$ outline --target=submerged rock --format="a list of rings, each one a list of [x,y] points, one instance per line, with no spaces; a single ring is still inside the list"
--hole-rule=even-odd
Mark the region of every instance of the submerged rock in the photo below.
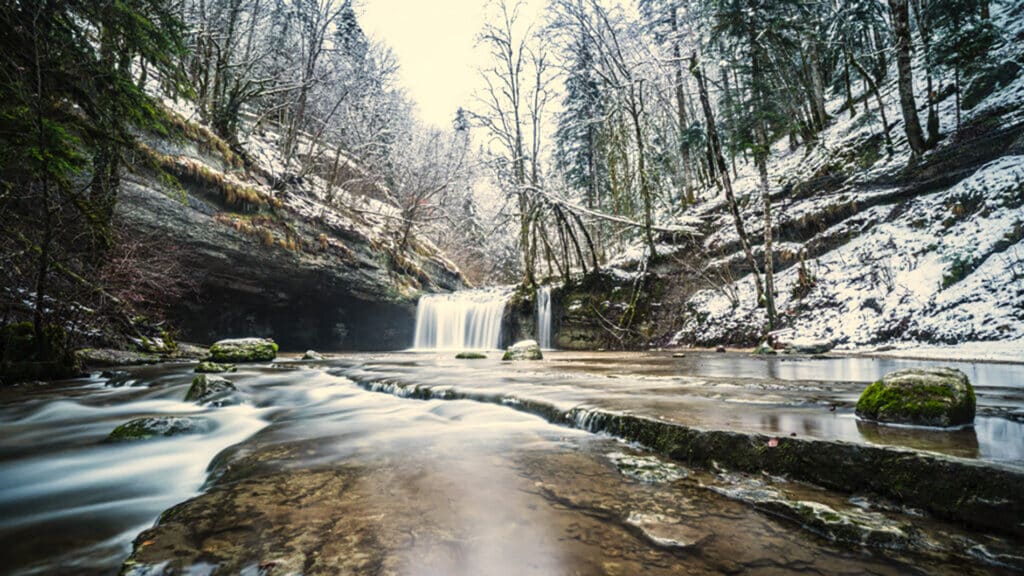
[[[269,361],[275,359],[279,346],[270,338],[240,338],[238,339],[227,339],[218,341],[211,346],[209,360],[216,362],[244,362]]]
[[[209,376],[206,374],[199,374],[193,380],[191,386],[185,396],[185,401],[209,402],[221,399],[236,391],[237,389],[232,382],[222,377],[216,376]]]
[[[712,537],[710,532],[698,529],[683,523],[680,519],[667,516],[662,514],[639,512],[633,511],[629,515],[625,523],[638,529],[649,541],[658,546],[670,548],[689,548],[698,546]]]
[[[146,417],[132,420],[115,428],[106,439],[112,442],[149,439],[156,437],[168,437],[187,434],[194,434],[207,432],[212,429],[212,422],[204,418],[186,417]]]
[[[856,414],[861,418],[886,423],[944,427],[972,424],[975,416],[976,404],[975,393],[966,375],[958,370],[950,368],[910,369],[890,373],[864,390],[856,406]]]
[[[302,360],[322,360],[323,356],[319,353],[313,350],[308,350],[303,354]]]
[[[539,344],[534,340],[523,340],[508,348],[504,354],[502,359],[503,361],[526,360],[541,360],[543,357]]]
[[[223,364],[207,361],[201,361],[195,368],[195,373],[216,373],[235,372],[237,369],[235,365],[231,364]]]
[[[677,465],[663,461],[657,457],[632,455],[616,452],[607,455],[622,474],[645,483],[667,483],[688,477],[687,470]]]
[[[455,359],[485,359],[487,358],[486,354],[481,353],[477,352],[461,352],[455,355]]]
[[[904,549],[921,548],[924,544],[918,541],[916,532],[913,527],[882,514],[857,508],[840,509],[821,502],[791,497],[772,483],[765,480],[740,474],[722,473],[716,479],[716,483],[708,486],[710,490],[732,499],[746,503],[767,514],[793,522],[830,540],[848,544],[872,547]]]

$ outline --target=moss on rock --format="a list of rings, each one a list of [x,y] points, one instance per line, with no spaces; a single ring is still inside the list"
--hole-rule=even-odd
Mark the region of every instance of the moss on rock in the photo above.
[[[481,353],[477,352],[461,352],[455,355],[455,359],[485,359],[487,358],[486,354]]]
[[[516,343],[507,349],[502,358],[503,361],[528,360],[540,360],[544,358],[537,342],[533,340],[525,340]]]
[[[159,437],[168,437],[187,434],[194,434],[206,432],[212,428],[212,424],[208,419],[191,417],[146,417],[132,420],[115,428],[106,439],[113,442],[136,440],[144,440]]]
[[[217,376],[209,376],[206,374],[199,374],[194,378],[190,387],[185,397],[185,401],[189,401],[208,402],[220,399],[236,391],[237,389],[232,382],[224,378]]]
[[[976,407],[975,393],[966,375],[958,370],[950,368],[910,369],[891,373],[866,388],[857,403],[856,412],[861,418],[886,423],[947,427],[973,423]]]
[[[215,343],[210,347],[210,355],[208,360],[220,363],[270,361],[274,359],[278,351],[278,345],[270,338],[240,338],[222,340]]]
[[[216,373],[235,372],[237,369],[235,365],[231,364],[224,364],[207,361],[201,361],[196,367],[194,371],[197,373]]]

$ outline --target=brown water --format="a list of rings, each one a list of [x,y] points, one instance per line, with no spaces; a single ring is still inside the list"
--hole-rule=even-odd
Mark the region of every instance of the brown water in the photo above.
[[[462,400],[416,400],[366,391],[367,380],[407,379],[418,384],[498,392],[510,399],[535,397],[566,406],[615,407],[708,426],[788,430],[866,442],[893,442],[892,435],[871,436],[846,413],[857,386],[825,370],[779,362],[773,375],[764,361],[733,357],[736,372],[728,374],[730,358],[688,358],[627,354],[555,354],[542,363],[501,365],[496,361],[455,361],[446,355],[400,354],[345,356],[333,361],[253,367],[229,375],[244,396],[243,404],[218,408],[180,402],[191,379],[191,366],[160,366],[130,370],[129,380],[93,378],[4,392],[0,416],[0,545],[5,551],[0,573],[116,574],[135,535],[152,524],[162,510],[201,494],[167,515],[161,525],[140,539],[134,572],[282,574],[777,574],[799,572],[824,574],[987,573],[998,569],[970,559],[965,550],[1006,548],[1004,542],[896,510],[873,507],[872,522],[912,523],[936,545],[934,551],[876,549],[831,542],[793,523],[762,512],[730,494],[771,492],[857,514],[866,501],[779,479],[681,468],[611,438],[560,427],[505,406]],[[1019,424],[1000,415],[1020,409],[1019,369],[1007,366],[1000,382],[978,382],[982,417],[974,436],[941,440],[920,430],[901,431],[900,443],[1014,463],[1022,453]],[[101,442],[114,426],[138,415],[198,415],[213,419],[217,428],[206,434],[126,444]]]

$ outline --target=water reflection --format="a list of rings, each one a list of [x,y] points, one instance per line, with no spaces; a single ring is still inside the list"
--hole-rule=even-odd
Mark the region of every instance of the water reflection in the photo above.
[[[905,446],[947,453],[963,457],[975,458],[981,456],[977,433],[974,427],[970,427],[949,431],[925,430],[918,428],[900,427],[856,420],[856,426],[858,431],[864,439],[875,444]],[[986,454],[991,459],[1001,459],[990,454]]]
[[[1024,413],[1024,386],[1020,381],[1024,365],[951,363],[972,376],[979,402],[974,429],[953,434],[942,430],[904,429],[899,432],[862,431],[852,410],[865,385],[893,370],[949,364],[886,358],[819,358],[787,357],[759,358],[744,354],[689,353],[685,358],[673,358],[667,353],[579,353],[551,352],[544,362],[508,364],[494,359],[465,363],[445,354],[412,354],[346,361],[340,372],[358,381],[389,381],[494,399],[510,397],[540,401],[566,411],[578,407],[630,412],[670,420],[701,428],[734,430],[909,447],[1024,466],[1024,420],[1013,415]]]

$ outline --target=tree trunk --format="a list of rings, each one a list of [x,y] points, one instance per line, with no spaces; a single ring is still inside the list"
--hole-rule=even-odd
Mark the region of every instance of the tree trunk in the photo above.
[[[642,103],[642,85],[635,85],[630,88],[631,93],[630,98],[629,113],[632,120],[637,149],[637,165],[641,196],[644,206],[644,227],[645,241],[652,257],[656,256],[656,250],[652,231],[653,223],[653,210],[650,185],[646,169],[646,154],[641,125]]]
[[[821,73],[821,63],[816,43],[812,42],[810,50],[810,69],[813,91],[813,102],[816,119],[821,129],[824,129],[828,122],[828,115],[825,107],[824,84]]]
[[[904,120],[905,130],[912,153],[912,159],[918,159],[926,150],[926,144],[917,111],[913,88],[911,52],[911,39],[909,23],[908,0],[889,0],[889,4],[892,15],[894,39],[896,54],[900,103]]]
[[[690,71],[694,75],[698,85],[698,91],[707,127],[709,152],[718,168],[728,204],[741,245],[747,261],[752,270],[754,278],[758,302],[764,298],[764,287],[761,279],[759,267],[753,253],[732,188],[727,166],[721,150],[721,146],[702,71],[698,65],[696,53],[691,53],[690,62]]]
[[[928,135],[925,144],[928,149],[932,148],[938,143],[940,127],[939,118],[937,112],[937,99],[933,84],[933,70],[931,64],[930,46],[931,42],[931,26],[927,17],[928,11],[927,0],[912,0],[911,4],[917,23],[917,27],[925,54],[924,58],[927,87],[928,114],[926,122]]]
[[[754,152],[754,158],[758,171],[762,197],[764,220],[764,269],[765,273],[764,300],[770,330],[777,326],[777,318],[774,294],[774,287],[771,204],[767,162],[770,151],[770,144],[768,140],[766,121],[763,117],[756,117],[754,125],[756,145]],[[752,28],[750,39],[751,61],[751,87],[754,106],[762,110],[766,105],[763,84],[763,56],[754,30]]]
[[[879,112],[888,153],[893,154],[893,147],[884,103],[877,85],[874,80],[865,68],[853,57],[851,53],[847,50],[848,61],[854,65],[862,76],[867,84],[870,92],[874,97],[879,108]]]
[[[677,13],[679,8],[673,4],[671,11],[671,28],[674,39],[672,49],[673,57],[676,61],[675,72],[675,93],[680,143],[680,150],[683,173],[684,196],[687,203],[692,204],[695,200],[691,182],[690,164],[691,162],[689,145],[686,139],[688,128],[688,121],[686,111],[683,72],[683,65],[678,29]]]

